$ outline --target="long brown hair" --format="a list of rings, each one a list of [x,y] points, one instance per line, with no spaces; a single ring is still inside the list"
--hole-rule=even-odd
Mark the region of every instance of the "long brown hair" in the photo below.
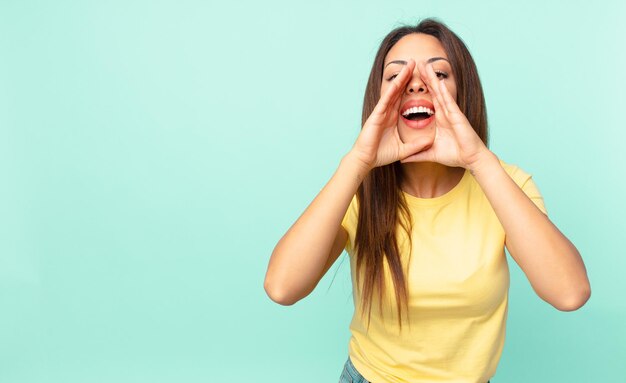
[[[402,179],[401,163],[398,161],[390,164],[372,169],[364,179],[357,192],[357,197],[359,208],[355,245],[357,257],[357,286],[360,285],[360,271],[365,266],[364,281],[361,289],[362,315],[368,310],[368,330],[371,317],[372,299],[375,287],[378,291],[379,310],[382,316],[383,295],[385,290],[383,262],[386,258],[395,289],[399,326],[402,330],[402,303],[406,307],[408,321],[408,290],[399,251],[397,231],[400,226],[407,234],[410,250],[413,246],[411,239],[412,217],[400,186]],[[483,91],[475,63],[463,41],[443,23],[428,17],[415,26],[401,26],[391,31],[383,40],[375,57],[365,92],[362,114],[362,126],[379,102],[384,61],[389,50],[404,36],[415,33],[421,33],[433,36],[439,40],[448,56],[456,81],[458,105],[484,143],[488,144],[487,129],[487,117]]]

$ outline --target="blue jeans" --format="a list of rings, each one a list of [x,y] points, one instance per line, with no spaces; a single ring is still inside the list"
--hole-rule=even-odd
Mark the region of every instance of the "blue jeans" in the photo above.
[[[372,383],[367,380],[357,371],[355,367],[352,363],[349,357],[345,363],[342,373],[340,377],[339,383]],[[490,383],[489,381],[486,383]]]
[[[339,383],[371,383],[362,376],[356,369],[352,363],[349,357],[345,363],[342,373],[340,377]]]

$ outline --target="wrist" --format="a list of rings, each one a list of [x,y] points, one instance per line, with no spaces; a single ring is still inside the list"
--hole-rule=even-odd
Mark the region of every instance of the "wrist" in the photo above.
[[[352,151],[349,151],[341,160],[340,166],[348,168],[353,172],[355,172],[357,176],[360,180],[364,179],[371,169],[371,166],[361,159]]]
[[[486,148],[476,157],[476,159],[470,164],[468,164],[467,169],[475,176],[479,175],[489,170],[492,166],[496,165],[500,165],[498,157],[493,152]]]

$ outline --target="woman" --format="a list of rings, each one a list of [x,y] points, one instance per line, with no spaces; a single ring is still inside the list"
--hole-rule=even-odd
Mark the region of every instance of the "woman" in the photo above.
[[[509,273],[504,247],[521,267],[538,296],[561,311],[577,310],[590,298],[590,286],[583,261],[574,245],[549,220],[540,194],[530,175],[515,165],[505,163],[487,148],[487,120],[483,94],[475,63],[463,42],[444,24],[428,18],[414,27],[399,27],[385,37],[376,55],[365,93],[362,130],[351,150],[343,157],[335,174],[275,247],[270,260],[264,286],[271,299],[283,305],[291,305],[309,294],[345,248],[350,256],[355,312],[350,327],[349,355],[340,381],[365,382],[487,382],[494,374],[503,349],[508,299]]]

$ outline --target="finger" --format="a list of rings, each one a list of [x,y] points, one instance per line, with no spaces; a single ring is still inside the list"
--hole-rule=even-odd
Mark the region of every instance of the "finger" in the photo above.
[[[437,98],[439,102],[443,107],[446,113],[446,117],[452,111],[461,111],[455,101],[450,94],[445,82],[444,79],[438,79],[434,82],[433,86],[436,90]],[[431,79],[437,79],[436,74],[433,69],[432,64],[429,64],[427,70]]]
[[[461,112],[460,109],[450,93],[447,87],[443,81],[441,81],[440,84],[440,92],[442,96],[445,107],[447,111],[456,111]]]
[[[425,65],[423,63],[419,63],[419,71],[420,77],[422,80],[429,88],[433,94],[434,97],[436,94],[434,90],[431,89],[435,86],[434,85],[432,78],[431,80],[430,74],[427,69]]]
[[[401,98],[402,100],[403,91],[410,80],[415,66],[415,60],[409,59],[407,63],[402,69],[401,73],[393,79],[394,85],[394,92],[390,97],[389,101],[387,105],[391,105],[393,111],[399,110]]]
[[[440,84],[444,82],[442,79],[438,79],[431,64],[427,64],[424,68],[429,87],[433,91],[434,95],[433,99],[438,99],[440,106],[443,106],[446,116],[449,111],[446,107],[445,101],[441,92]]]
[[[429,148],[420,152],[409,156],[405,158],[400,161],[401,163],[414,162],[436,162],[436,160],[434,156],[434,151]]]
[[[403,97],[397,97],[394,102],[392,106],[392,110],[397,112],[398,114],[398,119],[400,114],[400,109],[402,98]]]
[[[428,137],[422,137],[415,141],[401,144],[399,156],[401,161],[407,157],[423,151],[428,150],[432,146],[433,142],[432,138]]]
[[[450,122],[449,122],[445,108],[445,107],[441,106],[437,98],[433,98],[433,103],[435,110],[436,126],[441,126],[445,127],[449,126]]]
[[[396,100],[400,98],[401,92],[411,76],[410,75],[413,71],[415,64],[414,60],[410,59],[407,64],[403,66],[400,72],[392,81],[390,85],[386,90],[379,102],[382,110],[387,109],[389,105],[394,104]]]

